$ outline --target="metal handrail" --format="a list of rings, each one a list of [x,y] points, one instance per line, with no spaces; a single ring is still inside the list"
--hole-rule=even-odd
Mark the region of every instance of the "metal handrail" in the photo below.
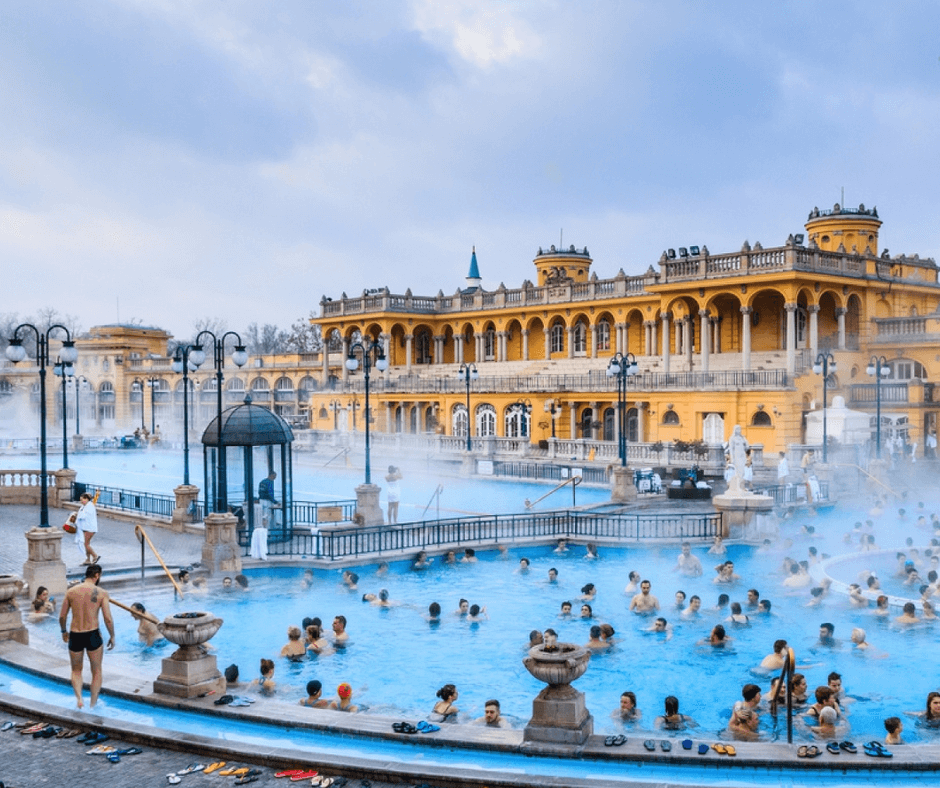
[[[135,525],[135,535],[141,543],[141,579],[144,580],[145,570],[145,542],[149,545],[151,550],[163,569],[180,598],[184,598],[184,593],[181,588],[172,575],[159,552],[152,542],[144,529],[141,525]]]
[[[339,452],[324,463],[321,467],[326,467],[339,457],[345,455],[349,455],[350,449],[345,447],[339,451]]]
[[[444,489],[443,485],[439,484],[432,495],[421,516],[422,520],[433,502],[437,499],[437,518],[440,519],[440,496]]]
[[[792,745],[793,737],[792,677],[795,671],[795,657],[793,649],[788,647],[784,658],[784,662],[776,689],[770,700],[770,711],[776,721],[777,715],[778,702],[781,691],[785,691],[787,712],[787,741]]]
[[[527,498],[524,502],[526,509],[531,509],[537,504],[568,484],[572,484],[572,506],[576,506],[576,495],[575,490],[577,485],[581,483],[582,479],[582,475],[573,475],[568,479],[563,481],[532,503]]]
[[[890,494],[899,499],[901,496],[895,491],[882,482],[877,478],[857,464],[838,464],[832,463],[838,467],[855,468],[870,479],[886,489]]]

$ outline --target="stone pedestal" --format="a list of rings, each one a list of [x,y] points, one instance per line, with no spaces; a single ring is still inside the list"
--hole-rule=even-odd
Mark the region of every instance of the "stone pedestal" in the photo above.
[[[634,483],[632,470],[625,466],[617,465],[612,468],[611,485],[611,501],[615,503],[625,503],[634,502],[637,498],[637,492]]]
[[[242,561],[237,541],[237,517],[230,513],[212,513],[206,516],[204,523],[205,530],[201,561],[203,566],[211,576],[218,573],[225,574],[239,574],[242,570]]]
[[[185,525],[192,522],[191,506],[197,501],[199,493],[199,488],[194,485],[180,485],[174,489],[175,499],[175,506],[172,517],[171,528],[178,532],[183,532]]]
[[[72,452],[79,452],[84,450],[84,437],[79,434],[74,434],[71,439],[71,446],[70,448]]]
[[[13,575],[0,575],[0,640],[14,640],[25,645],[29,644],[29,636],[16,601],[16,596],[24,586],[23,580]]]
[[[753,494],[745,491],[731,492],[729,487],[729,492],[712,498],[712,502],[716,510],[723,513],[721,537],[726,538],[733,536],[743,536],[745,532],[757,528],[756,518],[760,515],[772,512],[774,505],[774,499],[769,496]],[[736,532],[731,531],[736,528]]]
[[[367,526],[384,524],[384,516],[379,504],[379,496],[381,488],[377,485],[371,484],[363,484],[355,488],[357,504],[356,513],[362,517],[361,524]]]
[[[209,613],[195,612],[178,614],[166,618],[158,627],[162,635],[180,647],[170,657],[163,659],[161,673],[153,685],[154,692],[182,698],[198,697],[212,691],[222,694],[225,688],[225,679],[217,668],[216,657],[210,654],[203,644],[213,637],[224,621]]]
[[[77,471],[70,469],[60,469],[52,473],[56,480],[54,500],[50,495],[50,504],[59,508],[63,507],[66,503],[72,500],[72,484],[75,480],[77,476]]]
[[[28,559],[23,568],[23,578],[28,585],[32,593],[41,585],[46,587],[53,596],[64,594],[67,589],[66,566],[61,557],[62,540],[66,533],[57,527],[42,528],[36,527],[25,533],[28,545]],[[75,539],[70,534],[69,539]]]
[[[528,671],[539,680],[548,683],[533,702],[533,714],[524,731],[524,741],[529,749],[579,746],[584,744],[593,731],[593,718],[586,706],[583,693],[571,687],[570,683],[586,672],[591,654],[583,647],[572,644],[562,643],[550,649],[543,645],[532,648],[523,662]]]

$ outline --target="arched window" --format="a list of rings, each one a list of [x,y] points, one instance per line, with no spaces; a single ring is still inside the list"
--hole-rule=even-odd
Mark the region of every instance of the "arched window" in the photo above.
[[[477,407],[476,412],[476,434],[481,437],[492,436],[496,436],[496,412],[494,407],[489,404],[482,404]]]
[[[587,333],[586,327],[584,323],[580,321],[574,326],[573,334],[574,356],[586,356],[586,347],[587,343],[586,339]]]
[[[230,392],[245,392],[245,383],[242,379],[238,378],[231,378],[226,384],[226,390]]]
[[[772,421],[770,415],[764,411],[760,410],[755,412],[752,418],[751,425],[754,426],[768,427],[772,426]]]
[[[288,392],[293,393],[294,388],[292,379],[286,377],[281,377],[276,382],[275,387],[278,392]]]
[[[887,378],[897,380],[926,379],[926,373],[925,369],[921,363],[913,360],[905,359],[898,359],[888,362],[892,372]]]
[[[551,353],[562,353],[565,349],[565,326],[559,322],[553,325],[551,329],[550,336]]]
[[[598,322],[595,328],[595,342],[596,350],[601,351],[605,351],[610,350],[610,323],[606,319]]]
[[[662,421],[662,425],[679,425],[680,421],[678,414],[673,410],[669,409],[663,414]]]
[[[520,437],[528,437],[530,433],[530,415],[529,410],[523,403],[514,403],[506,409],[504,418],[505,436],[513,438]]]
[[[604,410],[603,419],[603,441],[613,441],[617,439],[616,416],[616,412],[615,408],[609,407]]]
[[[466,438],[468,427],[468,413],[465,405],[459,404],[453,407],[452,416],[452,434],[456,437]]]
[[[422,330],[416,333],[415,340],[415,364],[432,364],[431,334],[426,330]]]

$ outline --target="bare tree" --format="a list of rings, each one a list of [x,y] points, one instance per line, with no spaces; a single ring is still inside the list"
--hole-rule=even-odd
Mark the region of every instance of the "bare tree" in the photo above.
[[[287,352],[302,353],[319,352],[322,347],[322,335],[320,326],[310,322],[314,316],[311,311],[310,318],[300,318],[292,324],[287,341]]]
[[[245,330],[242,336],[249,353],[255,355],[273,354],[287,352],[289,334],[273,324],[265,324],[259,327],[257,323],[252,323]]]

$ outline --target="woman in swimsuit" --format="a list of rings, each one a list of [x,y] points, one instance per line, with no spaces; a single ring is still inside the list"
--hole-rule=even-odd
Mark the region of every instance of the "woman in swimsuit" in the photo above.
[[[436,694],[440,700],[436,702],[431,713],[428,718],[430,722],[456,722],[459,710],[453,705],[458,697],[458,692],[454,684],[448,684],[440,688]]]

